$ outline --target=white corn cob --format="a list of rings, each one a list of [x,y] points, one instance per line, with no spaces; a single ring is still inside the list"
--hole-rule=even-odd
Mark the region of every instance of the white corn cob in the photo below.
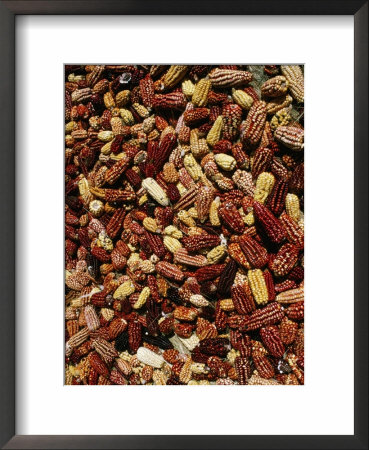
[[[209,301],[204,298],[201,294],[194,294],[189,299],[192,304],[198,307],[204,307],[209,305]]]
[[[149,365],[156,368],[161,368],[164,362],[164,358],[162,356],[155,353],[147,348],[143,347],[140,347],[137,351],[137,357],[138,359],[141,363]]]
[[[142,187],[147,191],[149,195],[161,205],[164,206],[168,206],[169,204],[169,200],[165,192],[164,191],[154,179],[149,177],[149,178],[144,179],[142,182]]]

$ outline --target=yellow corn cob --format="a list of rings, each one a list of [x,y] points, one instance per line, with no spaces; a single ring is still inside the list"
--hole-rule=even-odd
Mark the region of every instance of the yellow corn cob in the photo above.
[[[190,217],[194,218],[192,219],[196,219],[198,218],[198,214],[196,208],[194,207],[192,207],[187,210],[187,211]]]
[[[256,303],[260,305],[268,303],[268,292],[265,280],[262,272],[259,268],[254,270],[248,270],[248,280]]]
[[[105,155],[109,155],[111,152],[111,146],[113,141],[109,141],[108,143],[104,144],[100,151],[100,153],[101,153]]]
[[[168,183],[174,183],[178,182],[179,175],[173,162],[169,162],[165,164],[163,168],[163,176],[164,180]]]
[[[243,217],[243,219],[246,225],[250,226],[254,225],[255,221],[255,220],[254,216],[253,211],[251,211]]]
[[[125,125],[129,126],[134,125],[135,122],[132,113],[127,109],[122,108],[120,111],[121,118],[122,118]]]
[[[90,192],[89,187],[89,185],[87,179],[83,177],[78,183],[78,187],[80,195],[82,196]]]
[[[211,87],[211,80],[201,79],[196,85],[192,98],[192,103],[196,106],[201,107],[206,106],[208,98],[208,94]]]
[[[96,243],[99,247],[103,248],[108,251],[112,251],[114,247],[112,240],[109,237],[106,233],[107,232],[103,231],[99,233],[99,237]]]
[[[119,117],[113,117],[110,121],[111,127],[114,134],[114,135],[118,135],[123,134],[123,130],[124,126],[122,119]]]
[[[224,122],[223,123],[223,118],[220,114],[217,118],[213,124],[212,127],[208,133],[206,140],[207,142],[210,146],[214,146],[221,138],[223,130]]]
[[[160,370],[154,370],[153,377],[153,381],[155,385],[166,385],[167,379],[167,378],[164,373]]]
[[[287,107],[292,103],[293,99],[288,93],[286,96],[278,97],[267,103],[266,107],[267,113],[268,115],[273,114],[274,114],[278,111]]]
[[[139,206],[141,206],[148,201],[148,197],[147,194],[145,194],[140,197],[138,202]]]
[[[187,190],[183,185],[182,183],[178,182],[176,185],[177,188],[181,196],[183,196],[187,191]]]
[[[104,130],[106,131],[100,131],[98,134],[98,139],[104,142],[108,142],[114,139],[115,136],[113,132],[109,130]]]
[[[115,299],[123,299],[130,295],[135,291],[135,287],[131,280],[130,280],[123,282],[115,291],[113,295],[114,300]]]
[[[109,308],[101,308],[100,312],[103,317],[106,321],[111,321],[113,318],[115,314],[114,310]]]
[[[146,217],[143,221],[143,225],[145,229],[153,233],[157,233],[160,232],[160,229],[155,219],[150,217]]]
[[[304,102],[304,77],[300,66],[296,65],[285,65],[287,66],[281,65],[281,71],[287,80],[289,84],[289,89],[293,97],[299,102]]]
[[[69,370],[69,367],[66,366],[65,373],[65,385],[72,385],[73,381],[73,377],[74,378],[72,374]],[[197,384],[197,382],[195,381],[193,382]],[[193,384],[192,382],[191,384]],[[71,353],[71,350],[70,351]]]
[[[209,218],[212,225],[213,226],[220,226],[221,224],[218,213],[218,209],[220,204],[220,201],[219,197],[216,197],[215,200],[213,200],[210,206],[209,214]]]
[[[186,210],[183,210],[179,211],[178,215],[177,215],[180,220],[186,225],[189,227],[195,227],[196,223],[194,219],[190,216]]]
[[[124,361],[127,362],[129,362],[131,360],[132,356],[128,351],[124,351],[124,352],[119,353],[119,358]]]
[[[194,226],[190,226],[186,231],[186,233],[188,236],[201,235],[203,233],[203,229],[199,227]]]
[[[195,90],[195,86],[192,82],[191,80],[185,80],[182,84],[182,93],[188,97],[192,97],[192,94],[193,96]]]
[[[149,133],[153,131],[155,127],[155,116],[153,115],[146,118],[145,118],[142,124],[143,128],[143,132],[148,134]]]
[[[142,186],[153,199],[157,201],[160,205],[164,206],[168,206],[169,204],[169,200],[165,192],[164,191],[154,179],[149,177],[149,178],[144,179],[142,182]]]
[[[132,106],[137,113],[141,118],[148,118],[150,114],[146,107],[138,103],[133,103]]]
[[[150,295],[150,288],[146,286],[147,287],[144,287],[139,296],[136,302],[134,303],[133,308],[136,309],[140,309],[146,302]]]
[[[261,203],[265,204],[264,203],[266,199],[271,192],[275,182],[275,178],[274,177],[271,173],[267,172],[262,172],[258,177],[256,183],[256,188],[254,194],[254,199]]]
[[[280,110],[276,112],[276,113],[272,118],[270,122],[270,126],[272,131],[274,132],[279,126],[286,126],[292,119],[289,113],[289,109],[288,108],[284,108]]]
[[[285,200],[285,206],[287,214],[293,219],[297,222],[299,220],[300,216],[300,205],[298,196],[294,194],[290,193],[288,193]]]
[[[106,202],[104,206],[104,209],[107,214],[111,215],[115,212],[117,208],[115,206],[108,202]]]
[[[191,177],[194,181],[198,181],[201,177],[203,174],[201,167],[197,162],[192,154],[186,154],[183,160],[184,165],[187,171]]]
[[[78,124],[72,120],[65,125],[65,132],[66,134],[70,134],[73,131],[78,129]]]
[[[220,308],[225,311],[233,311],[234,309],[234,304],[232,299],[230,298],[228,299],[223,299],[219,301],[220,304]]]
[[[251,107],[254,101],[252,97],[242,90],[238,90],[233,88],[232,91],[232,97],[235,103],[237,103],[242,109],[249,110]]]
[[[192,361],[191,368],[192,372],[196,374],[203,374],[207,372],[205,364],[201,363],[193,363]]]
[[[110,92],[106,92],[104,95],[104,104],[106,108],[106,109],[110,109],[114,107],[115,107],[115,102],[114,98]]]
[[[76,82],[80,81],[85,80],[86,77],[83,75],[76,75],[73,73],[68,75],[68,81],[71,82]]]
[[[194,129],[190,131],[190,146],[192,154],[197,158],[201,158],[210,152],[209,151],[209,150],[206,139],[199,139],[198,136],[197,131],[198,130]]]
[[[183,237],[183,233],[176,227],[172,225],[168,225],[164,230],[164,233],[165,235],[170,236],[177,239],[181,239]]]
[[[131,94],[132,93],[128,90],[124,90],[117,93],[115,99],[116,106],[119,108],[121,108],[125,106],[129,103]]]
[[[96,130],[98,130],[100,127],[100,120],[99,116],[93,116],[89,118],[89,123],[90,127]]]
[[[208,252],[207,257],[209,264],[214,264],[220,261],[226,254],[226,248],[222,245],[220,245],[215,247],[210,251]]]
[[[236,166],[236,160],[230,155],[222,153],[220,153],[215,155],[215,160],[219,167],[226,171],[232,171]]]
[[[161,80],[162,81],[163,89],[169,89],[175,86],[185,75],[188,69],[188,66],[184,65],[172,65],[169,69],[165,74]]]
[[[164,236],[163,242],[166,249],[172,253],[175,253],[178,249],[182,248],[182,244],[176,238],[169,236]]]
[[[234,364],[236,357],[240,356],[240,352],[239,351],[232,348],[227,354],[227,360],[232,364]]]
[[[139,268],[142,272],[147,274],[149,273],[153,273],[155,270],[155,265],[149,260],[142,260],[141,262],[140,260]]]
[[[137,357],[140,362],[144,364],[149,365],[156,368],[161,368],[164,362],[164,358],[160,355],[152,351],[145,347],[139,347],[137,351]]]

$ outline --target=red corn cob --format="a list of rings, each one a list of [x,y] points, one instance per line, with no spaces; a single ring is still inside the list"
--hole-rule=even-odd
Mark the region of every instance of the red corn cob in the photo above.
[[[245,234],[240,237],[238,242],[242,250],[245,254],[247,259],[253,268],[261,268],[267,264],[268,260],[268,254],[267,250],[254,239],[250,235]]]
[[[286,237],[286,233],[280,221],[263,205],[256,201],[253,204],[253,209],[257,224],[259,225],[272,243],[277,244],[281,243]]]
[[[260,335],[265,346],[271,354],[275,357],[282,357],[285,351],[285,349],[281,339],[278,327],[274,326],[268,326],[260,329]]]
[[[273,302],[262,308],[255,311],[250,315],[242,326],[240,331],[248,331],[257,329],[266,326],[272,325],[280,322],[284,316],[281,306],[277,302]]]

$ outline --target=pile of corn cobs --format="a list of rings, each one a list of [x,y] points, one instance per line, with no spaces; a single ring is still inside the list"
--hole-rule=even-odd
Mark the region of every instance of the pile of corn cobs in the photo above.
[[[304,86],[303,71],[300,66],[170,66],[86,65],[65,67],[65,294],[66,384],[154,384],[159,385],[304,384],[304,305],[303,232],[304,140],[303,117]]]

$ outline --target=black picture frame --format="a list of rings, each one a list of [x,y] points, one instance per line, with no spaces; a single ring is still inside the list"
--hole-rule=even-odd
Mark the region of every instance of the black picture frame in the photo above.
[[[222,448],[235,449],[368,449],[368,443],[368,127],[368,3],[363,0],[266,0],[232,1],[214,0],[174,2],[170,0],[81,0],[51,0],[31,1],[0,1],[0,145],[1,153],[0,176],[0,192],[2,196],[3,212],[0,216],[0,247],[2,254],[0,261],[0,400],[0,445],[7,449],[57,449],[61,448],[86,449],[106,448],[117,449],[218,449]],[[247,435],[229,436],[135,436],[131,435],[111,436],[55,436],[15,435],[15,369],[15,304],[16,284],[15,271],[16,231],[15,202],[15,172],[16,166],[15,139],[15,16],[22,14],[100,14],[154,14],[210,14],[216,15],[232,14],[285,15],[354,15],[355,62],[354,117],[355,121],[354,138],[355,192],[354,209],[354,258],[355,350],[354,399],[355,403],[354,424],[354,435],[342,436],[251,436]],[[336,76],[334,68],[329,76]],[[337,61],[338,74],[340,61]]]

